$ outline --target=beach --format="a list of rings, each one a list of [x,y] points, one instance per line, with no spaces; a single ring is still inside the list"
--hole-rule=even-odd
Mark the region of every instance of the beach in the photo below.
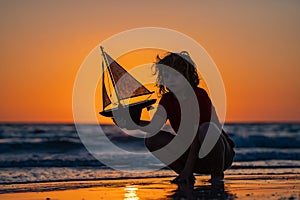
[[[300,199],[300,175],[291,174],[277,175],[244,175],[226,175],[223,184],[212,185],[207,180],[209,176],[197,176],[197,180],[194,188],[188,196],[184,191],[177,190],[177,186],[169,182],[173,177],[127,179],[111,180],[87,181],[52,182],[48,183],[17,184],[5,185],[8,193],[0,195],[0,200],[13,200],[17,199],[24,200],[34,200],[43,199],[48,200],[53,199],[54,200],[62,199],[66,200],[113,199],[135,200],[140,199],[187,199],[187,197],[197,199],[286,199]],[[15,189],[19,192],[14,192]],[[23,190],[28,192],[21,192]]]

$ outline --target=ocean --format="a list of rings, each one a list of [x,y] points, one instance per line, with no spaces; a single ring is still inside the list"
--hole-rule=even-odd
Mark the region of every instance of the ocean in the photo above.
[[[117,153],[109,148],[99,148],[97,153],[97,159],[86,149],[79,136],[74,124],[0,124],[0,185],[71,181],[100,180],[143,177],[165,177],[176,175],[161,163],[152,160],[144,145],[143,139],[130,136],[125,134],[117,127],[113,125],[101,125],[102,129],[105,130],[105,135],[96,133],[98,125],[82,125],[80,129],[84,133],[93,135],[93,140],[100,142],[99,145],[108,138],[113,145],[126,150]],[[225,174],[300,174],[300,123],[233,123],[231,124],[225,124],[224,129],[231,137],[236,144],[235,150],[236,154],[233,165]],[[121,164],[129,168],[135,163],[139,162],[142,158],[152,164],[159,170],[151,171],[144,169],[142,164],[130,171],[115,170],[105,164],[108,159],[114,159],[114,163],[122,162]],[[7,186],[0,190],[0,193],[8,192]],[[136,155],[133,160],[130,152]],[[125,158],[121,161],[115,158]],[[133,134],[140,135],[138,131]],[[105,163],[101,162],[102,158]]]

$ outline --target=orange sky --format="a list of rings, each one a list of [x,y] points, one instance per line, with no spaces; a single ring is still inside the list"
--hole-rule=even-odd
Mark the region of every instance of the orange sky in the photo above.
[[[0,89],[1,93],[0,116],[0,122],[72,122],[72,90],[77,71],[84,59],[95,46],[112,35],[129,29],[150,26],[155,26],[169,28],[183,33],[193,38],[205,48],[218,66],[224,81],[227,95],[227,114],[226,118],[227,122],[256,121],[300,121],[300,81],[298,77],[300,73],[300,22],[300,2],[289,0],[230,1],[230,3],[216,3],[216,1],[189,1],[174,3],[174,1],[67,1],[0,1]]]

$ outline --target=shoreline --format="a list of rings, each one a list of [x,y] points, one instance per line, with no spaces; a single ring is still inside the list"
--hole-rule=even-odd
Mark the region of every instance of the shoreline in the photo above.
[[[19,199],[23,200],[30,199],[73,199],[124,199],[130,196],[136,199],[179,199],[187,194],[182,191],[178,191],[176,185],[169,182],[175,177],[161,177],[159,178],[136,178],[112,180],[79,181],[57,182],[38,183],[22,184],[14,184],[2,185],[2,189],[7,189],[7,193],[0,194],[0,200],[6,200]],[[274,174],[260,175],[241,175],[225,175],[224,184],[214,186],[208,182],[209,176],[197,176],[197,180],[194,188],[191,192],[194,198],[217,199],[275,199],[300,199],[300,174],[282,174],[278,175]]]

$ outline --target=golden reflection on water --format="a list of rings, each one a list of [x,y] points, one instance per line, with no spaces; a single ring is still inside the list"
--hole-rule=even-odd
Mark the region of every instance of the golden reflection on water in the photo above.
[[[130,186],[126,186],[124,189],[126,193],[124,195],[124,200],[139,200],[139,198],[136,193],[136,191],[139,189],[137,188],[133,185],[128,185]]]

